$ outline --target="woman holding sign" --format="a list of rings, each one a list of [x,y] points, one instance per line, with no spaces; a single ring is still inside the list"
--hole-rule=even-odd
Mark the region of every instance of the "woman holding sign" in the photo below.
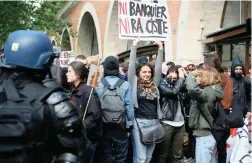
[[[129,62],[128,81],[133,86],[132,92],[133,104],[135,109],[134,114],[133,128],[131,132],[132,137],[133,151],[133,157],[134,163],[149,163],[152,158],[152,154],[154,150],[156,143],[160,143],[162,140],[164,135],[164,131],[162,126],[158,120],[162,118],[161,111],[159,101],[159,91],[157,87],[160,81],[161,77],[161,73],[163,53],[163,44],[159,41],[155,41],[159,47],[158,54],[155,65],[155,68],[147,63],[139,64],[136,68],[136,55],[137,45],[140,39],[138,39],[132,44]]]

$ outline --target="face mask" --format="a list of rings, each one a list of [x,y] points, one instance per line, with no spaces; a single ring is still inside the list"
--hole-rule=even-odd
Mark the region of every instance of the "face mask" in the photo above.
[[[171,85],[175,85],[175,84],[177,80],[168,79],[167,82]]]
[[[235,78],[240,79],[242,77],[242,73],[240,72],[236,72],[234,73],[235,77]]]

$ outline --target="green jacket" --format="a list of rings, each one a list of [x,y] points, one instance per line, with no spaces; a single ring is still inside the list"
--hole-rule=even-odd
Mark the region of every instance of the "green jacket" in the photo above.
[[[213,102],[216,101],[222,100],[224,96],[221,85],[217,85],[209,86],[202,88],[200,88],[196,82],[196,79],[192,73],[189,73],[186,79],[186,87],[188,91],[188,93],[193,101],[191,107],[190,106],[189,119],[189,127],[192,128],[194,137],[195,136],[206,136],[211,135],[210,127],[209,122],[212,126],[213,122],[213,119],[211,115],[213,108]]]

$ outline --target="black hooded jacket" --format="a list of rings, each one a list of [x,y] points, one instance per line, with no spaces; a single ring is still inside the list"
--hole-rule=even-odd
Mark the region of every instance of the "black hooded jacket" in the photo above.
[[[241,108],[244,108],[245,113],[250,110],[251,110],[251,84],[250,80],[245,77],[244,74],[241,78],[237,78],[235,74],[235,69],[237,66],[241,66],[243,70],[243,73],[245,73],[244,69],[244,65],[242,64],[240,60],[236,59],[234,60],[233,60],[231,68],[231,78],[233,81],[233,98],[237,98],[236,99],[241,102],[239,103],[242,105]]]

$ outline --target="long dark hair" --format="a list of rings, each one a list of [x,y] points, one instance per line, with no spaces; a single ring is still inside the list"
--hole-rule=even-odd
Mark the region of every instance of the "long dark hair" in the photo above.
[[[210,55],[206,55],[204,59],[204,63],[208,65],[209,67],[213,67],[214,68],[220,73],[224,73],[224,71],[221,65],[221,62],[217,54],[218,53],[214,54],[216,53]]]
[[[75,73],[75,74],[79,76],[81,81],[84,82],[85,82],[88,76],[88,72],[89,72],[85,65],[86,64],[81,63],[83,62],[77,61],[73,61],[75,62],[72,62],[68,65],[72,67]]]

